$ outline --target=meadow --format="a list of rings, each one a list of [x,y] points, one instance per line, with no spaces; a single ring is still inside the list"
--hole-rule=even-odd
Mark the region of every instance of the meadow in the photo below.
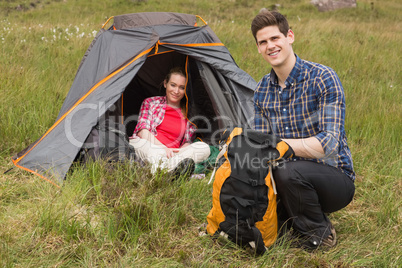
[[[402,23],[400,18],[402,3],[398,0],[377,1],[369,0],[357,1],[357,7],[322,13],[306,0],[250,1],[245,0],[187,1],[133,0],[85,1],[71,0],[39,1],[11,0],[0,2],[0,169],[0,267],[339,267],[402,267],[401,197],[402,193],[401,166],[401,134],[402,130],[401,87]],[[25,148],[41,136],[53,124],[71,85],[82,57],[95,35],[109,17],[129,13],[157,11],[179,12],[200,15],[228,48],[238,65],[257,81],[270,70],[257,51],[250,29],[251,20],[262,7],[270,8],[275,5],[286,16],[295,34],[294,50],[302,58],[330,66],[338,73],[345,90],[347,107],[346,130],[357,176],[355,199],[344,209],[329,215],[337,231],[339,241],[336,247],[328,251],[309,252],[291,247],[287,241],[280,240],[263,256],[257,257],[225,241],[198,236],[198,227],[204,223],[211,206],[211,185],[207,185],[208,179],[170,182],[163,173],[153,175],[145,168],[120,164],[112,172],[103,163],[95,163],[85,168],[77,168],[70,173],[62,188],[58,188],[36,176],[17,168],[2,174],[13,167],[11,156]]]

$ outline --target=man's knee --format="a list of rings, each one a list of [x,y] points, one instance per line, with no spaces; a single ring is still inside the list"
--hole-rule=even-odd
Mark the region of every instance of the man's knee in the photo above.
[[[273,176],[277,185],[279,186],[284,185],[291,183],[290,181],[292,178],[292,168],[290,162],[285,162],[287,163],[282,163],[282,164],[274,168],[273,172]]]

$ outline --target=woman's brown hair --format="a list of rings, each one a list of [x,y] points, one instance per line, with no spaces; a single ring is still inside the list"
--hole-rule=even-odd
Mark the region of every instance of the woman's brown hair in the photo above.
[[[173,74],[177,74],[182,76],[187,79],[186,73],[184,69],[181,67],[174,67],[170,69],[164,80],[164,82],[168,83],[170,79]],[[180,107],[183,114],[183,115],[187,117],[186,107],[187,101],[187,96],[185,93],[185,96],[181,99],[180,103]],[[162,83],[162,88],[163,86],[163,81]],[[165,94],[166,92],[166,87],[165,89]]]

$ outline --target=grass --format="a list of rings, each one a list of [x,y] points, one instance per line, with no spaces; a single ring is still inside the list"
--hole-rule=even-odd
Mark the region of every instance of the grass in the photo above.
[[[103,163],[95,163],[86,168],[78,167],[72,171],[63,187],[59,189],[35,176],[19,169],[0,175],[0,266],[7,267],[281,267],[402,267],[400,256],[402,242],[401,227],[401,117],[401,24],[399,17],[402,6],[398,0],[375,2],[367,0],[357,1],[357,8],[320,13],[306,1],[280,1],[280,11],[287,16],[297,39],[293,48],[300,57],[330,66],[338,73],[345,88],[347,106],[346,129],[357,175],[355,199],[348,207],[331,215],[339,237],[339,244],[329,252],[309,252],[290,248],[286,242],[280,240],[265,256],[257,258],[223,240],[213,241],[208,237],[198,237],[198,227],[205,222],[211,206],[211,186],[204,180],[168,182],[167,174],[152,176],[147,168],[116,165],[112,171]],[[143,11],[169,11],[198,14],[206,21],[231,52],[238,65],[257,81],[270,69],[258,54],[249,29],[252,18],[267,2],[238,0],[224,1],[161,1],[157,0],[107,1],[0,1],[0,108],[0,161],[3,172],[12,167],[10,157],[36,140],[53,124],[70,87],[81,59],[97,31],[110,16]]]

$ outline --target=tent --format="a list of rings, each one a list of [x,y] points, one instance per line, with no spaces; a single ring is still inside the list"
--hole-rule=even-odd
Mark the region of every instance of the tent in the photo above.
[[[119,120],[125,124],[129,137],[133,132],[141,103],[147,97],[159,95],[160,84],[170,68],[181,65],[189,75],[186,87],[186,95],[188,103],[188,117],[198,128],[198,135],[208,142],[212,141],[217,130],[231,124],[252,124],[252,97],[256,83],[254,79],[238,67],[228,50],[203,19],[198,16],[178,13],[154,12],[122,15],[110,18],[103,26],[88,48],[80,64],[74,80],[55,122],[45,134],[25,149],[12,157],[14,165],[37,175],[58,186],[62,184],[65,177],[90,132],[102,117],[109,113],[119,116]],[[113,25],[106,30],[105,26],[113,18]],[[203,26],[197,26],[202,22]]]

